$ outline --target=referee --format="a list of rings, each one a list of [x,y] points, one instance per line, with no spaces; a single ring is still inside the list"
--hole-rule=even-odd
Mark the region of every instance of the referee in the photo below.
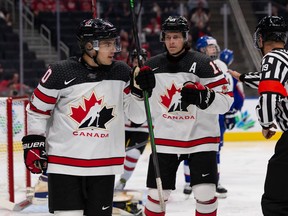
[[[262,127],[262,134],[267,139],[271,138],[276,132],[272,129],[277,127],[273,122],[277,122],[278,126],[284,132],[276,144],[274,154],[269,160],[261,204],[264,216],[288,216],[288,100],[287,96],[288,82],[288,51],[284,49],[287,39],[287,35],[288,27],[283,18],[276,16],[266,16],[257,25],[254,35],[254,44],[256,48],[260,50],[263,55],[260,72],[252,72],[240,75],[237,71],[230,71],[231,75],[243,82],[248,86],[257,88],[260,95],[259,101],[256,107],[256,111],[259,123]]]

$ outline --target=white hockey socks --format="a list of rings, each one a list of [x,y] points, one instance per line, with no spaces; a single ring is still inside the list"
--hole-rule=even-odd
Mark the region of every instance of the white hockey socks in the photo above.
[[[217,210],[218,204],[217,197],[215,197],[216,186],[213,184],[198,184],[200,185],[195,185],[192,187],[195,199],[196,199],[196,216],[216,216],[217,214]]]
[[[165,211],[162,211],[160,204],[158,190],[156,189],[149,189],[145,208],[144,212],[146,216],[165,216]],[[168,199],[171,193],[171,190],[163,190],[163,197],[165,202],[169,200]]]
[[[139,150],[137,149],[133,149],[129,151],[128,151],[125,158],[124,165],[124,172],[121,176],[119,181],[117,183],[115,187],[115,190],[123,190],[126,185],[126,183],[130,178],[131,177],[139,159],[141,154]]]
[[[121,178],[126,179],[124,180],[128,181],[133,173],[134,170],[137,164],[138,160],[139,159],[141,154],[139,150],[137,149],[131,149],[133,150],[128,151],[126,155],[126,157],[124,163],[124,172],[121,176]]]
[[[203,202],[197,200],[196,203],[196,211],[195,216],[217,216],[217,197],[215,197],[211,200]]]

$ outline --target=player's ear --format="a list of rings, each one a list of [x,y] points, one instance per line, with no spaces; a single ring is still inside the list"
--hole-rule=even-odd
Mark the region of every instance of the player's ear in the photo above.
[[[261,35],[259,36],[258,45],[260,49],[263,48],[264,44],[263,43],[263,36]]]
[[[87,42],[84,47],[84,48],[86,52],[90,57],[97,56],[97,54],[96,50],[94,50],[92,42]]]
[[[93,46],[91,42],[87,42],[84,47],[85,47],[86,52],[87,51],[89,51],[93,50]]]

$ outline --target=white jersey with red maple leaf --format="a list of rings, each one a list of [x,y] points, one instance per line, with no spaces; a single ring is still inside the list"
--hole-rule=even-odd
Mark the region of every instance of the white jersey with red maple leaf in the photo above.
[[[143,124],[139,125],[136,124],[131,121],[126,117],[125,120],[125,129],[126,131],[139,132],[147,132],[147,133],[149,132],[148,128],[148,124],[146,120]]]
[[[97,68],[91,69],[77,59],[72,58],[50,65],[48,69],[35,90],[27,107],[28,115],[28,134],[36,134],[46,136],[48,159],[48,172],[82,176],[119,174],[123,172],[123,167],[125,150],[124,112],[127,114],[128,118],[139,124],[145,122],[146,118],[145,112],[144,103],[130,94],[129,81],[130,67],[122,62],[115,62],[110,66],[104,66]]]
[[[177,58],[167,58],[166,53],[155,56],[149,59],[145,64],[151,67],[155,74],[156,80],[156,86],[153,91],[150,101],[151,111],[153,120],[155,143],[157,146],[157,152],[161,153],[178,154],[186,154],[205,151],[218,151],[218,147],[220,138],[220,132],[218,120],[218,115],[228,112],[233,102],[233,93],[224,75],[210,58],[199,52],[189,52]],[[181,89],[186,81],[198,82],[214,90],[216,94],[215,99],[207,109],[203,110],[194,105],[187,106],[181,100]]]
[[[214,62],[217,66],[223,73],[226,79],[229,84],[229,85],[224,86],[227,87],[226,91],[233,91],[234,87],[233,77],[228,72],[228,68],[226,64],[222,61],[220,59],[216,59],[215,61],[214,59]],[[222,90],[225,91],[225,89]]]

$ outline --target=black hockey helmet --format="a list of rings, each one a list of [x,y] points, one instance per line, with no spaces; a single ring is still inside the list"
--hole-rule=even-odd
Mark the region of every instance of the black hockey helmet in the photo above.
[[[266,17],[262,18],[256,27],[254,34],[254,44],[256,48],[260,49],[260,45],[259,42],[261,36],[263,42],[268,41],[281,41],[285,43],[283,44],[286,44],[288,27],[283,17],[275,16],[264,16]]]
[[[170,16],[163,22],[162,27],[162,31],[160,37],[160,41],[162,42],[164,41],[165,33],[166,32],[182,32],[185,39],[186,40],[188,40],[188,36],[189,28],[188,23],[186,18],[182,16],[172,17],[174,16]]]
[[[135,49],[133,50],[129,53],[129,58],[127,59],[127,63],[132,66],[133,66],[133,64],[137,63],[133,61],[136,59],[138,60],[138,54],[137,49]],[[139,58],[143,65],[146,62],[149,55],[149,54],[145,48],[141,48]]]
[[[182,16],[177,17],[169,16],[164,22],[162,25],[162,31],[169,31],[184,32],[189,31],[188,23],[186,18]]]
[[[106,20],[104,20],[100,18],[95,18],[97,19],[87,19],[81,22],[77,30],[76,36],[78,41],[79,41],[81,49],[85,49],[84,48],[85,45],[88,41],[93,42],[93,47],[95,50],[99,50],[99,40],[112,39],[114,38],[120,41],[116,49],[117,51],[121,51],[120,40],[120,38],[118,32],[116,28],[113,24]]]
[[[142,48],[140,52],[140,58],[141,60],[141,56],[144,60],[145,62],[147,59],[147,50],[143,48]],[[137,59],[138,53],[136,49],[135,49],[131,52],[130,57],[131,55],[131,60],[135,59],[136,57]]]

